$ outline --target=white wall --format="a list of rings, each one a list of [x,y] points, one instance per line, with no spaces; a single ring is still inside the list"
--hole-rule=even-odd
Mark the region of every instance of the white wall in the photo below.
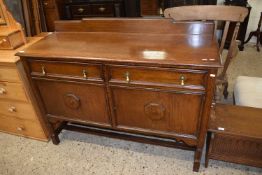
[[[257,28],[258,23],[260,16],[261,11],[262,13],[262,0],[248,0],[248,2],[251,6],[252,7],[250,16],[249,21],[249,22],[246,34],[246,38],[247,38],[250,32],[256,30]],[[217,4],[223,4],[224,2],[224,0],[217,0]],[[257,38],[253,37],[250,42],[256,42],[256,39]]]

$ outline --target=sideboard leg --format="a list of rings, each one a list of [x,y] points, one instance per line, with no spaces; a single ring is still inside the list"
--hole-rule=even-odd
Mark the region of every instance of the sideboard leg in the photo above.
[[[198,172],[200,167],[200,163],[201,159],[202,151],[201,152],[198,148],[195,152],[194,161],[193,170],[194,172]]]
[[[52,141],[54,145],[58,145],[60,142],[60,140],[57,134],[52,134],[51,137]]]

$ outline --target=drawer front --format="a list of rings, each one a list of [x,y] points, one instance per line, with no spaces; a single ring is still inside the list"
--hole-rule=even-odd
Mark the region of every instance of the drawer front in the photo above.
[[[1,37],[0,35],[0,49],[12,49],[12,47],[10,43],[8,38],[6,37]]]
[[[115,111],[117,127],[120,128],[135,130],[143,130],[149,133],[153,132],[156,133],[165,133],[170,135],[175,134],[183,134],[196,136],[198,131],[198,122],[201,116],[200,112],[202,107],[203,96],[198,94],[184,94],[180,93],[158,92],[151,91],[147,90],[135,89],[130,89],[117,87],[113,87],[112,91]]]
[[[76,64],[72,63],[54,62],[49,62],[33,61],[29,63],[32,75],[48,76],[52,76],[68,78],[75,78],[80,79],[93,80],[102,81],[102,67],[101,65],[89,64]]]
[[[26,120],[17,119],[13,117],[5,116],[0,114],[0,131],[16,134],[28,137],[36,138],[44,140],[46,140],[46,137],[43,131],[39,122],[35,122]]]
[[[79,18],[87,16],[91,16],[92,15],[91,6],[89,5],[72,5],[71,7],[70,5],[71,11],[73,18]]]
[[[13,101],[0,100],[0,114],[2,114],[6,116],[10,116],[19,118],[23,119],[32,120],[37,120],[37,118],[33,108],[31,104],[30,103],[26,103]]]
[[[22,81],[20,79],[17,71],[16,68],[8,67],[0,67],[0,81],[18,82]]]
[[[201,87],[205,86],[205,81],[206,71],[198,70],[187,70],[165,69],[143,68],[123,67],[111,67],[110,70],[110,82],[128,83],[141,84],[161,85],[165,85],[164,84],[168,85],[189,86],[201,86]]]
[[[1,82],[0,83],[0,99],[7,99],[23,101],[27,102],[28,100],[27,96],[26,95],[25,91],[22,85],[23,84],[17,83]]]
[[[39,90],[44,106],[46,110],[46,115],[50,115],[52,116],[65,118],[74,121],[80,121],[105,125],[109,124],[109,118],[107,113],[105,88],[104,85],[97,85],[81,84],[69,82],[70,83],[64,82],[60,82],[41,80],[34,80]]]
[[[114,14],[114,5],[112,4],[93,4],[91,5],[92,11],[92,15],[97,16],[112,16],[113,18]]]

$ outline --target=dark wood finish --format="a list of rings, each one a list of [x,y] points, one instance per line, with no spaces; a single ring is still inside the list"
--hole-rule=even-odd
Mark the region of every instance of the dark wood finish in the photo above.
[[[45,21],[47,29],[47,31],[54,31],[55,27],[54,22],[55,21],[60,19],[59,13],[57,5],[56,0],[43,0],[41,5],[43,8],[44,13],[45,17]]]
[[[258,24],[258,27],[256,31],[254,31],[250,32],[249,36],[245,42],[244,43],[244,44],[249,42],[250,40],[253,36],[257,37],[256,45],[258,53],[259,52],[260,52],[259,44],[260,45],[262,45],[262,32],[260,31],[262,20],[262,11],[260,17]]]
[[[159,0],[140,0],[141,16],[159,16],[160,14],[160,7]]]
[[[217,4],[217,0],[162,0],[163,4],[164,4],[164,8],[163,9],[169,8],[172,7],[182,6],[191,5],[215,5]]]
[[[245,19],[240,25],[239,27],[239,31],[237,36],[237,40],[241,41],[240,42],[240,44],[238,46],[239,50],[242,51],[244,50],[244,46],[245,42],[246,33],[248,25],[250,13],[252,8],[246,1],[241,3],[241,0],[238,4],[236,1],[226,1],[225,4],[226,5],[240,6],[245,7],[248,9],[248,14]],[[229,29],[225,45],[225,49],[226,48],[228,49],[230,45],[231,39],[233,35],[234,29],[236,25],[236,23],[231,23],[229,27]]]
[[[212,113],[208,131],[209,131],[207,142],[206,161],[206,166],[207,168],[209,159],[214,159],[232,162],[237,163],[244,164],[252,166],[262,167],[262,127],[261,128],[262,119],[261,117],[262,109],[248,107],[228,105],[222,104],[217,104],[215,109]]]
[[[53,143],[58,145],[59,141],[58,135],[62,129],[92,132],[103,134],[109,134],[123,138],[140,141],[144,138],[145,142],[155,143],[156,142],[186,148],[195,150],[194,171],[198,171],[208,123],[211,103],[213,97],[217,70],[220,66],[217,43],[213,35],[213,24],[205,22],[181,23],[173,23],[168,19],[91,19],[82,21],[62,22],[55,23],[59,32],[54,33],[32,46],[19,53],[26,71],[33,92],[43,116],[50,127]],[[162,24],[167,24],[164,28]],[[202,30],[193,30],[197,28]]]
[[[124,6],[124,0],[106,0],[102,1],[65,1],[61,3],[60,3],[62,10],[61,18],[63,19],[72,20],[80,19],[90,17],[121,17],[126,16]]]

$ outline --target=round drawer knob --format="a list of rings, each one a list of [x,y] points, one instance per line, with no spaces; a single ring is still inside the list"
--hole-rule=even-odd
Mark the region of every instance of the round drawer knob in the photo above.
[[[49,4],[46,2],[44,2],[44,5],[47,6]]]
[[[0,94],[5,94],[6,92],[7,91],[3,88],[0,88]]]
[[[26,129],[22,127],[17,127],[17,131],[24,131]]]
[[[12,106],[8,108],[8,111],[11,112],[16,112],[16,107]]]

